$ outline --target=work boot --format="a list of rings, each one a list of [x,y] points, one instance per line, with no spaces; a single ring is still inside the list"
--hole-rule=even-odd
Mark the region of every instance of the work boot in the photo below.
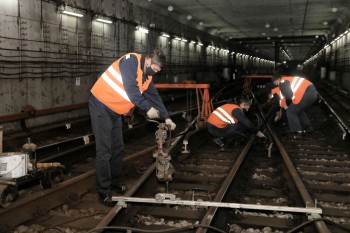
[[[311,126],[309,127],[304,130],[303,129],[303,134],[306,135],[306,134],[314,132],[313,126],[312,128]]]
[[[126,193],[126,192],[128,189],[126,184],[121,183],[119,184],[112,184],[112,189],[113,189],[119,193],[122,194]]]
[[[110,193],[104,194],[99,193],[99,201],[106,206],[111,207],[115,206],[116,202],[112,200],[112,197]]]
[[[292,132],[287,136],[291,139],[302,139],[303,137],[303,132]]]
[[[220,148],[220,150],[225,150],[224,145],[222,138],[214,138],[213,140],[215,144],[217,144]]]

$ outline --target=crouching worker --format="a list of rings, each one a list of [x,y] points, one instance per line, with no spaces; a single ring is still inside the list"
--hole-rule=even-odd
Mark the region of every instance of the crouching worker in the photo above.
[[[209,134],[215,137],[214,142],[219,145],[221,150],[224,150],[225,146],[234,140],[242,136],[243,133],[247,131],[251,133],[255,133],[255,135],[261,138],[266,136],[254,126],[249,119],[245,116],[244,111],[248,111],[251,105],[250,100],[246,97],[241,96],[237,100],[237,104],[225,104],[219,107],[212,112],[208,119],[207,125]]]

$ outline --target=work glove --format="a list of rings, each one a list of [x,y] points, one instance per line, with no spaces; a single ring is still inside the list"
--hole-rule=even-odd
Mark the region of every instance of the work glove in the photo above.
[[[160,114],[158,110],[152,107],[151,108],[148,112],[147,110],[147,117],[151,119],[159,118]]]
[[[276,122],[280,120],[282,116],[282,114],[281,110],[279,111],[277,111],[274,119],[274,122]]]
[[[260,131],[259,130],[256,134],[257,137],[261,138],[265,138],[266,136]]]
[[[169,118],[165,120],[166,125],[170,126],[170,130],[174,130],[176,128],[176,124]]]

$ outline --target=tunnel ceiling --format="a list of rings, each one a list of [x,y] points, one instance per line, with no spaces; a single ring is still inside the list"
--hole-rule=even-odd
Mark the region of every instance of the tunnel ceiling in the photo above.
[[[143,7],[171,18],[190,26],[207,32],[214,36],[218,36],[230,42],[237,42],[240,46],[244,46],[254,50],[257,54],[261,54],[274,59],[276,45],[287,53],[291,60],[304,60],[319,50],[327,42],[336,36],[349,26],[349,10],[350,4],[349,0],[134,0],[133,2]]]

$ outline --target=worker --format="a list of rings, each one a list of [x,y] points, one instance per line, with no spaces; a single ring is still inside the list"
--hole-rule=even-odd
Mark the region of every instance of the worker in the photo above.
[[[207,124],[209,134],[214,137],[214,142],[219,145],[221,150],[224,150],[227,145],[234,140],[241,137],[246,131],[257,134],[255,135],[263,139],[265,136],[258,128],[253,125],[249,119],[245,116],[244,111],[248,111],[252,105],[248,97],[243,96],[236,99],[237,104],[230,104],[232,103],[225,104],[219,107],[212,112],[208,119]]]
[[[272,79],[273,84],[280,88],[280,93],[285,99],[285,104],[284,109],[286,109],[286,113],[289,127],[291,133],[290,137],[295,139],[296,138],[302,138],[303,135],[310,133],[314,131],[310,120],[305,112],[305,110],[315,102],[317,98],[317,91],[313,83],[306,79],[301,77],[295,76],[287,76],[275,75]]]
[[[276,113],[275,114],[274,121],[276,122],[280,120],[284,114],[286,107],[286,100],[281,92],[280,88],[278,86],[271,89],[268,100],[271,103],[272,107],[271,111]],[[266,118],[270,117],[268,113]]]
[[[144,55],[137,53],[129,53],[124,55],[117,60],[104,72],[91,89],[91,95],[89,99],[89,109],[93,133],[95,137],[96,151],[96,164],[97,190],[99,194],[100,201],[105,205],[110,206],[114,205],[111,194],[112,189],[121,192],[125,192],[127,187],[122,180],[124,147],[122,128],[122,116],[126,114],[135,106],[146,112],[148,118],[153,119],[159,118],[165,120],[166,125],[173,131],[177,125],[169,118],[168,113],[153,83],[152,78],[165,67],[166,60],[165,56],[160,50],[154,50],[151,54]]]

